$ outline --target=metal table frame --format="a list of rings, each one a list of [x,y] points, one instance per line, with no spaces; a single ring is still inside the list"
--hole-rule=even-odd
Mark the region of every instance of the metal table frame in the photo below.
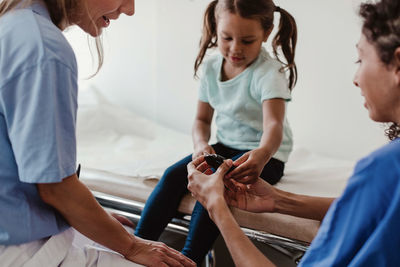
[[[242,227],[243,232],[251,239],[262,243],[271,246],[292,259],[297,264],[300,260],[308,248],[310,244],[305,242],[291,239],[264,232]],[[108,210],[115,213],[126,217],[135,222],[139,221],[142,211],[144,207],[144,203],[139,202],[122,198],[99,192],[93,191],[92,192],[99,203]],[[188,235],[188,229],[190,221],[190,216],[188,215],[180,214],[183,215],[173,219],[168,225],[166,229],[168,231],[184,235]],[[206,266],[214,266],[214,252],[210,251],[205,261]]]

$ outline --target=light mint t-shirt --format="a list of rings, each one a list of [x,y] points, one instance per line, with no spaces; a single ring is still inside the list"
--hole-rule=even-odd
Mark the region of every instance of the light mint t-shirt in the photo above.
[[[288,85],[288,81],[282,69],[282,64],[277,60],[272,58],[263,47],[259,56],[249,67],[237,76],[230,80],[226,81],[221,81],[221,73],[223,58],[220,54],[213,56],[204,62],[203,73],[200,83],[199,96],[199,100],[203,102],[209,103],[216,112],[217,140],[227,146],[241,150],[251,150],[258,147],[263,133],[263,119],[262,102],[269,99],[280,98],[290,102],[291,94]],[[293,146],[292,133],[286,116],[284,120],[283,140],[277,152],[273,157],[286,163]]]

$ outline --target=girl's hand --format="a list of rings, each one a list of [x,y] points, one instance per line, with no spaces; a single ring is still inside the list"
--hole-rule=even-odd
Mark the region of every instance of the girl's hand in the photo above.
[[[204,155],[204,151],[205,152],[209,154],[215,154],[215,151],[212,146],[211,146],[207,143],[202,143],[200,144],[196,144],[194,150],[193,154],[192,155],[192,159],[194,160],[199,157]]]
[[[231,172],[227,174],[226,178],[233,179],[241,183],[246,184],[250,184],[255,182],[259,177],[266,163],[269,161],[270,157],[265,155],[265,152],[259,149],[255,149],[246,153],[243,155],[233,163],[236,168]]]

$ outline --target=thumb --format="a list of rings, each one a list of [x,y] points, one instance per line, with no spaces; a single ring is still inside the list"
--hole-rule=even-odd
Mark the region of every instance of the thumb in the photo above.
[[[219,167],[216,172],[219,175],[225,175],[231,167],[232,167],[233,163],[231,159],[227,159],[229,160],[225,160]]]

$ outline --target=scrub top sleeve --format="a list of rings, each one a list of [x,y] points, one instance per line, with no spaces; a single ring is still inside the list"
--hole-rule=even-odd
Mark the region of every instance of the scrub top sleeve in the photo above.
[[[377,167],[371,162],[360,162],[356,168],[354,174],[350,179],[348,184],[342,196],[333,203],[325,217],[317,235],[304,257],[299,266],[359,266],[354,261],[356,257],[360,257],[360,253],[371,239],[375,235],[379,235],[382,228],[382,220],[386,215],[390,201],[388,197],[392,195],[387,183],[382,181],[382,177],[383,169]],[[361,257],[366,257],[368,253],[366,253]],[[374,244],[379,247],[382,244]]]
[[[18,168],[19,178],[22,182],[31,183],[47,183],[58,182],[74,173],[76,165],[76,135],[77,89],[77,73],[61,62],[54,60],[48,60],[23,72],[10,82],[2,91],[6,113],[5,116],[7,124],[9,138],[11,143]]]

